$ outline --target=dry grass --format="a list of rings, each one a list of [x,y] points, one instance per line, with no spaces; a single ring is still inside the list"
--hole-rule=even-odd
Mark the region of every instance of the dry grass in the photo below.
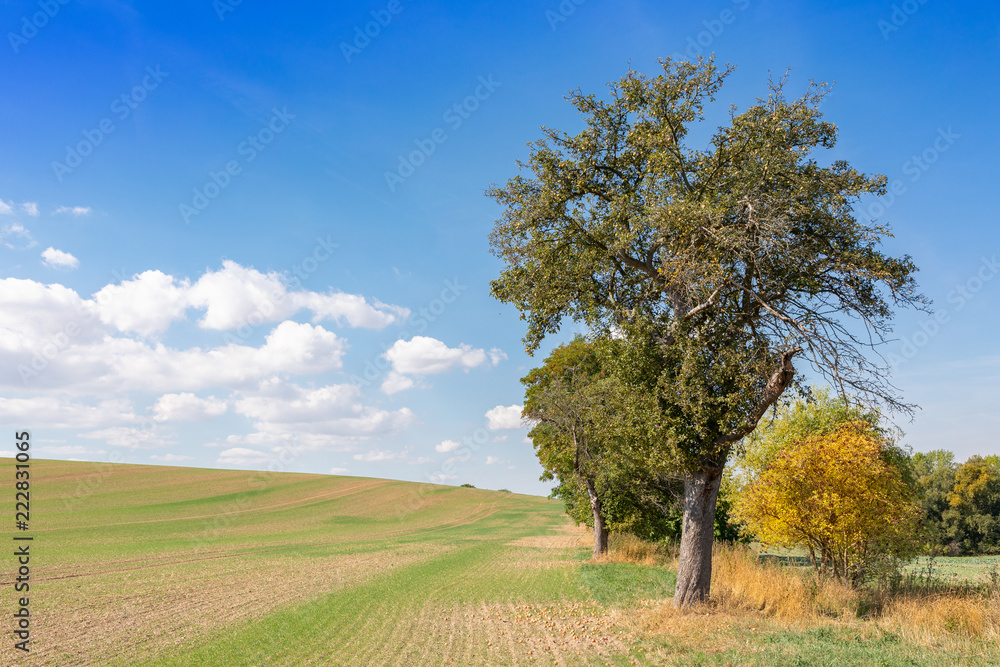
[[[837,581],[812,577],[774,562],[759,562],[756,555],[747,548],[717,545],[713,554],[713,598],[718,606],[731,611],[754,611],[786,621],[801,621],[825,617],[854,618],[858,607],[858,594]]]
[[[714,553],[712,603],[690,610],[676,610],[668,603],[650,612],[642,625],[655,632],[668,634],[708,632],[706,636],[738,626],[745,632],[765,625],[803,629],[824,627],[850,629],[868,636],[890,634],[919,645],[966,650],[973,644],[991,644],[1000,650],[1000,588],[994,585],[946,585],[933,582],[909,580],[892,591],[871,589],[854,590],[833,580],[818,578],[810,572],[772,562],[760,562],[749,548],[718,545]]]
[[[642,565],[667,565],[676,559],[676,549],[669,545],[647,541],[629,534],[611,534],[609,541],[609,548],[607,553],[595,559],[594,562],[601,563],[632,563]]]

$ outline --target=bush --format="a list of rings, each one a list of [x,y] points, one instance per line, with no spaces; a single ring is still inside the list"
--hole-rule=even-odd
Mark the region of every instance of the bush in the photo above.
[[[855,587],[870,577],[889,578],[901,563],[917,554],[920,511],[900,468],[887,462],[883,451],[888,445],[869,424],[859,421],[844,425],[830,435],[806,438],[778,453],[756,480],[749,485],[739,501],[736,514],[763,543],[806,547],[817,572],[831,575]]]

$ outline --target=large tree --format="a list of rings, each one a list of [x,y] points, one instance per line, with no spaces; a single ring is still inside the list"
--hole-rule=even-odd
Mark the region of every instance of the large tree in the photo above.
[[[688,145],[688,130],[701,128],[703,107],[713,100],[732,68],[718,69],[712,61],[674,62],[666,59],[662,74],[651,79],[632,71],[611,87],[606,101],[576,90],[568,98],[583,116],[585,128],[575,135],[544,128],[520,174],[488,192],[503,208],[490,237],[492,251],[507,265],[491,286],[494,297],[517,306],[527,323],[526,349],[532,353],[547,334],[558,331],[564,316],[583,321],[593,330],[625,337],[632,351],[620,358],[642,360],[645,391],[660,400],[663,446],[686,470],[681,550],[675,604],[688,605],[707,598],[710,593],[712,528],[721,477],[733,445],[753,431],[764,412],[797,380],[793,360],[802,355],[839,390],[907,409],[886,377],[887,365],[869,351],[886,340],[894,306],[922,306],[926,300],[915,292],[912,260],[885,256],[878,247],[888,230],[883,224],[856,219],[852,206],[862,194],[885,194],[885,176],[865,176],[841,160],[825,166],[810,157],[815,148],[834,146],[837,128],[823,119],[819,107],[827,88],[813,85],[798,99],[786,99],[783,81],[771,82],[767,95],[717,129],[701,150]]]

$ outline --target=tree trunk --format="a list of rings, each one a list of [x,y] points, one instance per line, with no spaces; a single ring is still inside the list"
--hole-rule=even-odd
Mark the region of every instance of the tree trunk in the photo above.
[[[722,468],[714,466],[685,476],[685,485],[682,529],[677,580],[673,605],[678,608],[692,605],[709,599],[712,565],[712,549],[714,533],[714,523],[718,493],[722,478]]]
[[[589,479],[585,479],[588,494],[593,513],[594,529],[594,546],[593,555],[595,558],[607,552],[608,548],[608,532],[605,523],[602,510],[602,503],[596,492],[593,482]]]

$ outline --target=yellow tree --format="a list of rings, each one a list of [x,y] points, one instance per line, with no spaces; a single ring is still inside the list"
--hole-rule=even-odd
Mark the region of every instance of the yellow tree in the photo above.
[[[800,546],[807,548],[816,571],[830,574],[847,583],[856,584],[864,579],[869,560],[882,554],[905,558],[915,554],[921,513],[899,468],[886,461],[885,450],[889,445],[867,422],[855,420],[826,435],[807,437],[776,455],[769,465],[746,490],[737,503],[736,514],[763,543],[789,547]]]

